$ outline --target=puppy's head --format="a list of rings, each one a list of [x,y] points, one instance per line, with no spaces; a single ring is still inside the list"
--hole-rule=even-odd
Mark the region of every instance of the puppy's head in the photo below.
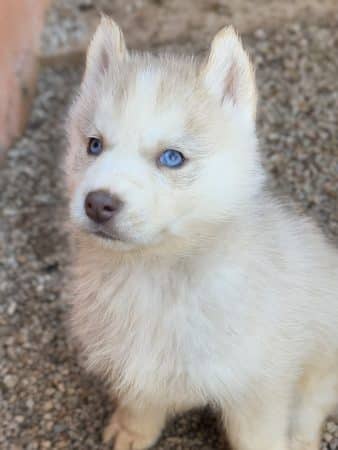
[[[155,56],[128,52],[120,29],[111,19],[103,18],[89,46],[85,73],[78,97],[71,110],[69,127],[70,147],[66,162],[66,169],[71,199],[71,217],[76,228],[91,236],[92,242],[126,250],[133,248],[166,246],[172,249],[186,247],[213,235],[218,227],[240,214],[250,203],[260,185],[261,171],[256,151],[255,124],[256,95],[253,71],[246,53],[232,28],[224,28],[214,37],[209,55],[204,61],[198,62],[193,59],[166,55]]]

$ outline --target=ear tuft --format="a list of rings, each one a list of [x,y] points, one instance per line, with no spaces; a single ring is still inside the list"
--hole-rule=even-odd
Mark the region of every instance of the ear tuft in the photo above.
[[[249,114],[254,118],[256,109],[256,93],[254,71],[248,56],[243,47],[240,39],[232,26],[224,28],[217,33],[212,42],[210,52],[205,66],[202,72],[205,85],[212,95],[216,96],[220,103],[225,106],[229,105]]]
[[[128,54],[123,34],[121,30],[114,20],[107,16],[102,14],[100,23],[95,32],[89,45],[87,53],[86,62],[85,79],[95,78],[100,74],[108,70],[111,64],[115,64],[121,62]]]

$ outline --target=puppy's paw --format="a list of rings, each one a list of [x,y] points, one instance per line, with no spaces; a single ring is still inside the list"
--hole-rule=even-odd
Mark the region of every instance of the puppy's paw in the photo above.
[[[147,424],[143,424],[140,422],[135,423],[135,419],[129,415],[127,411],[118,408],[111,418],[110,422],[106,427],[103,434],[103,442],[106,444],[113,441],[113,450],[145,450],[152,446],[157,440],[160,434],[160,430],[153,431]]]

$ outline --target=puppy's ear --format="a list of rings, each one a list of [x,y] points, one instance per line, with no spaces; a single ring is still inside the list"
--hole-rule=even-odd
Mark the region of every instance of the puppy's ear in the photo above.
[[[89,81],[108,70],[111,65],[115,65],[122,61],[128,54],[122,31],[114,21],[107,16],[103,15],[101,17],[101,21],[89,45],[87,53],[85,74],[84,79]]]
[[[255,117],[256,107],[256,93],[254,71],[247,54],[244,50],[241,41],[232,27],[225,27],[217,33],[212,42],[210,52],[205,65],[202,71],[203,80],[207,88],[218,100],[225,107],[232,107],[250,115],[252,119]]]

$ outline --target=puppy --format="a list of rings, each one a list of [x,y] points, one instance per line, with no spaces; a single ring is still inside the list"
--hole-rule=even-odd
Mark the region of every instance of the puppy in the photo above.
[[[204,61],[168,54],[154,55],[128,51],[121,31],[113,21],[104,16],[89,46],[85,72],[79,94],[70,112],[69,127],[70,145],[66,160],[74,251],[74,292],[71,300],[72,330],[82,347],[88,369],[100,375],[111,385],[118,402],[118,407],[104,433],[104,441],[113,441],[115,450],[145,450],[158,440],[168,415],[209,404],[219,410],[232,447],[236,450],[319,450],[321,423],[336,405],[338,393],[338,255],[310,222],[289,212],[267,191],[255,133],[256,90],[253,69],[239,39],[231,27],[221,30],[213,40],[209,54]]]

